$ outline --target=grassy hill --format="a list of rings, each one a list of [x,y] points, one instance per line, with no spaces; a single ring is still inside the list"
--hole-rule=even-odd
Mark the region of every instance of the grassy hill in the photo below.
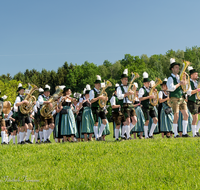
[[[5,145],[0,147],[0,155],[1,161],[0,166],[1,170],[0,175],[0,189],[89,189],[178,189],[200,189],[199,173],[200,169],[200,163],[199,159],[200,151],[200,138],[161,139],[161,135],[156,135],[155,139],[126,141],[120,142],[113,142],[112,134],[107,137],[107,142],[94,142],[68,143],[56,144],[58,143],[35,145]]]

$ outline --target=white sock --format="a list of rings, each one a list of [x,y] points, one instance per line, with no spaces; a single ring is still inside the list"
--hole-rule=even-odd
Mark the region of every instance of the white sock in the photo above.
[[[191,126],[192,128],[193,138],[196,134],[196,125],[193,125]]]
[[[187,134],[187,130],[188,120],[184,120],[182,121],[183,129],[183,135]]]
[[[99,132],[99,135],[97,136],[101,137],[106,125],[105,126],[102,122]]]
[[[47,130],[43,130],[44,139],[44,143],[47,139]]]
[[[98,126],[95,126],[93,127],[94,131],[95,137],[97,140],[98,136]]]
[[[35,143],[38,142],[38,133],[35,132]]]
[[[8,145],[8,136],[6,134],[5,141]]]
[[[15,144],[15,135],[12,136],[13,140],[13,144]]]
[[[150,131],[149,136],[153,136],[153,133],[155,129],[157,124],[152,123],[152,125]]]
[[[35,136],[36,135],[31,135],[31,142],[33,143]]]
[[[49,128],[48,133],[47,139],[48,138],[50,140],[51,133],[53,132],[53,129]]]
[[[17,135],[17,143],[20,143],[20,136],[18,132]]]
[[[23,141],[25,141],[27,134],[27,132],[22,133],[24,134]]]
[[[43,132],[44,131],[39,131],[40,142],[42,142]]]
[[[200,126],[200,119],[197,124],[196,131],[197,132],[199,132]]]
[[[178,134],[178,124],[173,124],[174,137],[176,137]]]
[[[58,141],[58,139],[56,137],[55,140],[56,144]]]
[[[1,131],[2,144],[4,141],[5,143],[5,131]]]
[[[115,139],[118,139],[119,137],[119,129],[116,129],[115,127]]]
[[[19,132],[20,138],[20,142],[24,141],[24,133],[26,132]]]
[[[131,122],[130,125],[130,133],[131,131],[135,126],[135,124],[134,126]]]
[[[148,138],[148,126],[144,126],[145,139],[146,138]]]
[[[12,135],[10,135],[8,139],[8,141],[9,143],[12,138]]]
[[[125,126],[123,124],[122,129],[121,137],[124,138],[125,136],[124,137],[125,131]]]
[[[125,129],[127,137],[127,140],[130,136],[130,127],[131,126],[127,125],[126,124]]]
[[[27,129],[26,140],[26,141],[29,140],[30,134],[31,134],[31,130]]]

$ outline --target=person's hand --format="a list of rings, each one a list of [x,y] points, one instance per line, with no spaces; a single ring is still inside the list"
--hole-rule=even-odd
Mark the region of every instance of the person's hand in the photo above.
[[[155,99],[155,97],[156,96],[153,95],[149,96],[149,99]]]
[[[24,102],[22,103],[28,105],[30,103],[26,100],[21,101]]]

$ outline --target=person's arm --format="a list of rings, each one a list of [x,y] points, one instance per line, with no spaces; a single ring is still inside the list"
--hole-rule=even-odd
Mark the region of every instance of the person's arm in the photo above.
[[[176,90],[180,85],[181,87],[181,83],[179,83],[175,85],[174,86],[173,78],[171,77],[169,77],[167,81],[167,83],[168,91],[172,92]]]
[[[22,104],[26,104],[30,103],[26,100],[21,101],[20,97],[18,96],[16,99],[14,106],[15,105],[17,107],[21,106]]]
[[[95,98],[94,97],[94,90],[91,90],[89,93],[89,98],[91,102],[92,103],[93,103],[99,100],[99,97]]]
[[[117,96],[119,100],[121,100],[128,96],[133,94],[132,90],[131,92],[128,92],[124,94],[122,92],[121,87],[118,87],[117,90]],[[123,89],[123,86],[122,87]]]
[[[143,101],[149,99],[153,99],[154,97],[154,95],[149,96],[145,97],[143,97],[144,93],[144,89],[142,88],[140,88],[138,95],[139,101]]]
[[[191,84],[190,87],[188,91],[187,90],[187,95],[190,96],[197,93],[199,90],[200,92],[200,89],[199,88],[194,90],[191,89]]]
[[[113,96],[110,100],[110,102],[113,110],[114,109],[122,107],[120,105],[116,105],[115,97]]]

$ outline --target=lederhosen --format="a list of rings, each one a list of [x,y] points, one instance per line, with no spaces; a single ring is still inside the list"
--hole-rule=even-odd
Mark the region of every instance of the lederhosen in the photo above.
[[[106,116],[103,108],[100,108],[98,101],[97,101],[93,103],[92,104],[92,111],[95,123],[98,122],[99,117],[102,119],[106,119]],[[95,90],[97,89],[93,89],[94,93],[94,98],[97,98],[99,95],[97,91]]]
[[[46,119],[39,113],[40,114],[40,118],[41,126],[53,124],[51,123],[54,123],[54,118],[52,115],[51,118],[47,119]],[[43,94],[42,96],[44,101],[48,101],[46,98],[46,96],[45,98]],[[41,105],[41,107],[40,110],[42,107]]]
[[[18,128],[17,128],[19,124],[18,112],[14,112],[13,110],[13,113],[12,118],[16,120],[14,121],[12,121],[11,127],[9,127],[8,131],[11,133],[12,132],[16,130],[16,132]]]
[[[196,100],[196,94],[192,94],[194,95],[188,96],[188,100],[187,104],[188,108],[192,115],[194,115],[200,113],[200,102],[197,98]],[[196,89],[193,81],[190,80],[191,90],[195,90]]]
[[[120,110],[118,109],[120,108],[116,108],[112,109],[112,115],[113,121],[114,121],[116,125],[120,125],[122,121],[123,116]],[[114,93],[114,97],[115,99],[116,105],[119,105],[119,101],[116,95]]]
[[[136,116],[136,114],[133,103],[127,103],[128,97],[126,96],[124,99],[118,101],[118,102],[121,106],[122,110],[122,113],[124,117],[124,121],[125,120],[128,118],[132,118],[130,117]],[[123,94],[125,94],[125,91],[123,87],[124,86],[120,86],[122,93]],[[124,104],[123,101],[125,99],[126,104],[125,102]]]
[[[151,118],[152,118],[156,117],[156,113],[154,108],[153,105],[152,106],[149,102],[149,99],[147,99],[142,101],[141,102],[142,106],[142,110],[144,115],[145,120],[149,120],[151,116]],[[144,86],[143,85],[144,94],[143,97],[145,97],[149,96],[149,91],[148,93]]]

